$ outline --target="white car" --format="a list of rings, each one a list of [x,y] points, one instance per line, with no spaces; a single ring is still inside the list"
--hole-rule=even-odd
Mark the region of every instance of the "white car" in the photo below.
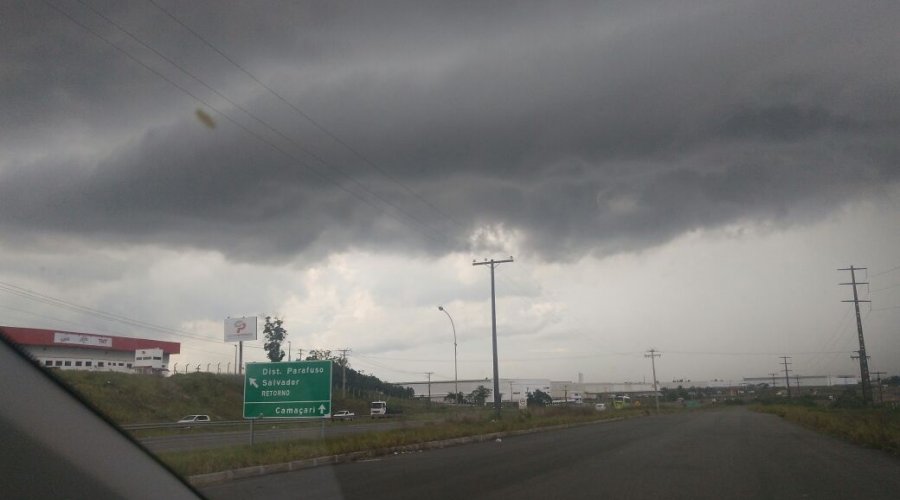
[[[207,415],[188,415],[176,422],[179,423],[205,423],[210,422],[210,417]]]

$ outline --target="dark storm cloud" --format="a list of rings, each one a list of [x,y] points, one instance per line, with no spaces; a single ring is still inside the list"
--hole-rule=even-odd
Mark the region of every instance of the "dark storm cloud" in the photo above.
[[[77,2],[59,3],[61,8],[216,108],[209,111],[218,124],[210,130],[193,117],[195,107],[207,108],[42,4],[9,14],[4,40],[2,104],[15,112],[2,120],[2,146],[16,153],[0,163],[0,224],[8,235],[48,234],[217,249],[240,260],[269,260],[355,248],[436,253],[473,248],[469,236],[482,227],[518,231],[533,252],[553,260],[657,245],[691,229],[755,220],[792,224],[823,216],[843,203],[879,193],[881,187],[898,182],[900,115],[900,42],[895,32],[900,12],[894,3],[792,2],[589,3],[515,8],[493,4],[336,5],[332,2],[243,4],[235,11],[199,4],[165,6],[365,157],[361,158],[307,122],[147,2],[120,3],[88,2],[231,100],[233,105],[124,35]],[[105,153],[74,158],[52,140],[78,130]]]

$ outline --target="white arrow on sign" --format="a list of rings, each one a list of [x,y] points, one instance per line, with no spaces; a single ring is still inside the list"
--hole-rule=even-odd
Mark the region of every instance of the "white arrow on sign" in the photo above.
[[[320,414],[324,414],[326,408],[322,403],[319,408]]]
[[[249,378],[249,382],[251,386],[258,388],[259,388],[255,378]]]

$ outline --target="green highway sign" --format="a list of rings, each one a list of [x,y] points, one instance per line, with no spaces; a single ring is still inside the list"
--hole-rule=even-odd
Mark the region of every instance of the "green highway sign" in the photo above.
[[[332,360],[318,361],[247,363],[245,372],[243,418],[326,418],[331,416]]]

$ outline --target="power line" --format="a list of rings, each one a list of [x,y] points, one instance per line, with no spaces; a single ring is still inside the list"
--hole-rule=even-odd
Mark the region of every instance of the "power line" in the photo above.
[[[837,343],[846,332],[847,327],[849,327],[848,323],[845,327],[845,323],[850,316],[852,309],[848,307],[834,332],[824,346],[826,351],[832,351]],[[824,364],[822,358],[815,361],[814,369],[811,371],[816,372]],[[829,364],[833,362],[837,355],[842,353],[845,351],[837,351],[830,353],[832,355],[828,362]]]
[[[78,304],[44,294],[8,283],[0,281],[0,291],[8,293],[30,300],[88,315],[94,316],[106,320],[146,329],[172,336],[185,337],[208,342],[218,342],[207,337],[194,334],[180,330],[155,324],[121,315],[100,310]]]
[[[109,23],[117,29],[173,66],[180,71],[254,120],[273,133],[297,147],[301,151],[314,159],[326,167],[336,171],[358,186],[362,191],[396,210],[424,227],[431,229],[425,222],[369,189],[364,185],[335,165],[331,164],[267,122],[229,98],[183,66],[156,49],[104,14],[81,0],[75,0],[80,4]],[[313,170],[309,165],[301,163],[299,158],[291,157],[305,168]],[[436,230],[435,234],[442,234]]]
[[[409,228],[414,229],[409,223],[396,217],[370,200],[351,190],[342,184],[266,138],[242,124],[212,104],[171,79],[91,28],[75,19],[72,15],[53,4],[48,0],[43,0],[46,4],[78,26],[101,40],[198,102],[211,109],[258,141],[268,146],[325,181]],[[368,189],[348,174],[313,154],[290,138],[210,86],[197,77],[102,14],[78,0],[84,6],[151,51],[229,103],[324,165],[336,170],[359,186],[363,191],[427,229],[434,231],[434,235],[418,230],[415,231],[436,243],[443,244],[450,241],[446,236],[396,205]],[[435,236],[446,238],[442,240]]]
[[[460,228],[465,228],[462,224],[418,193],[372,161],[347,142],[313,118],[307,113],[269,86],[202,35],[181,20],[170,11],[161,6],[154,0],[147,1],[189,32],[211,49],[296,113],[321,132],[353,154],[366,165],[380,173],[392,182],[401,187],[408,193]]]
[[[775,352],[720,352],[698,351],[672,351],[666,350],[666,354],[697,355],[706,355],[737,356],[771,356],[778,354]],[[841,354],[846,351],[829,351],[808,351],[792,352],[792,356],[811,356],[825,354]]]
[[[68,320],[63,319],[52,316],[23,309],[21,309],[3,305],[0,305],[0,309],[1,308],[26,314],[40,318],[58,322],[60,323],[73,325],[81,328],[88,329],[92,328],[88,326],[74,321]]]
[[[369,365],[373,367],[395,373],[410,374],[414,375],[423,373],[420,371],[412,371],[399,369],[373,361],[369,359],[365,356],[361,356],[357,354],[355,358],[357,362],[361,362],[366,365]]]
[[[892,285],[876,289],[869,290],[869,293],[874,293],[889,290],[895,288],[900,287],[900,283],[898,283]]]
[[[900,270],[900,266],[896,266],[887,270],[876,273],[869,276],[870,278],[880,276]]]

